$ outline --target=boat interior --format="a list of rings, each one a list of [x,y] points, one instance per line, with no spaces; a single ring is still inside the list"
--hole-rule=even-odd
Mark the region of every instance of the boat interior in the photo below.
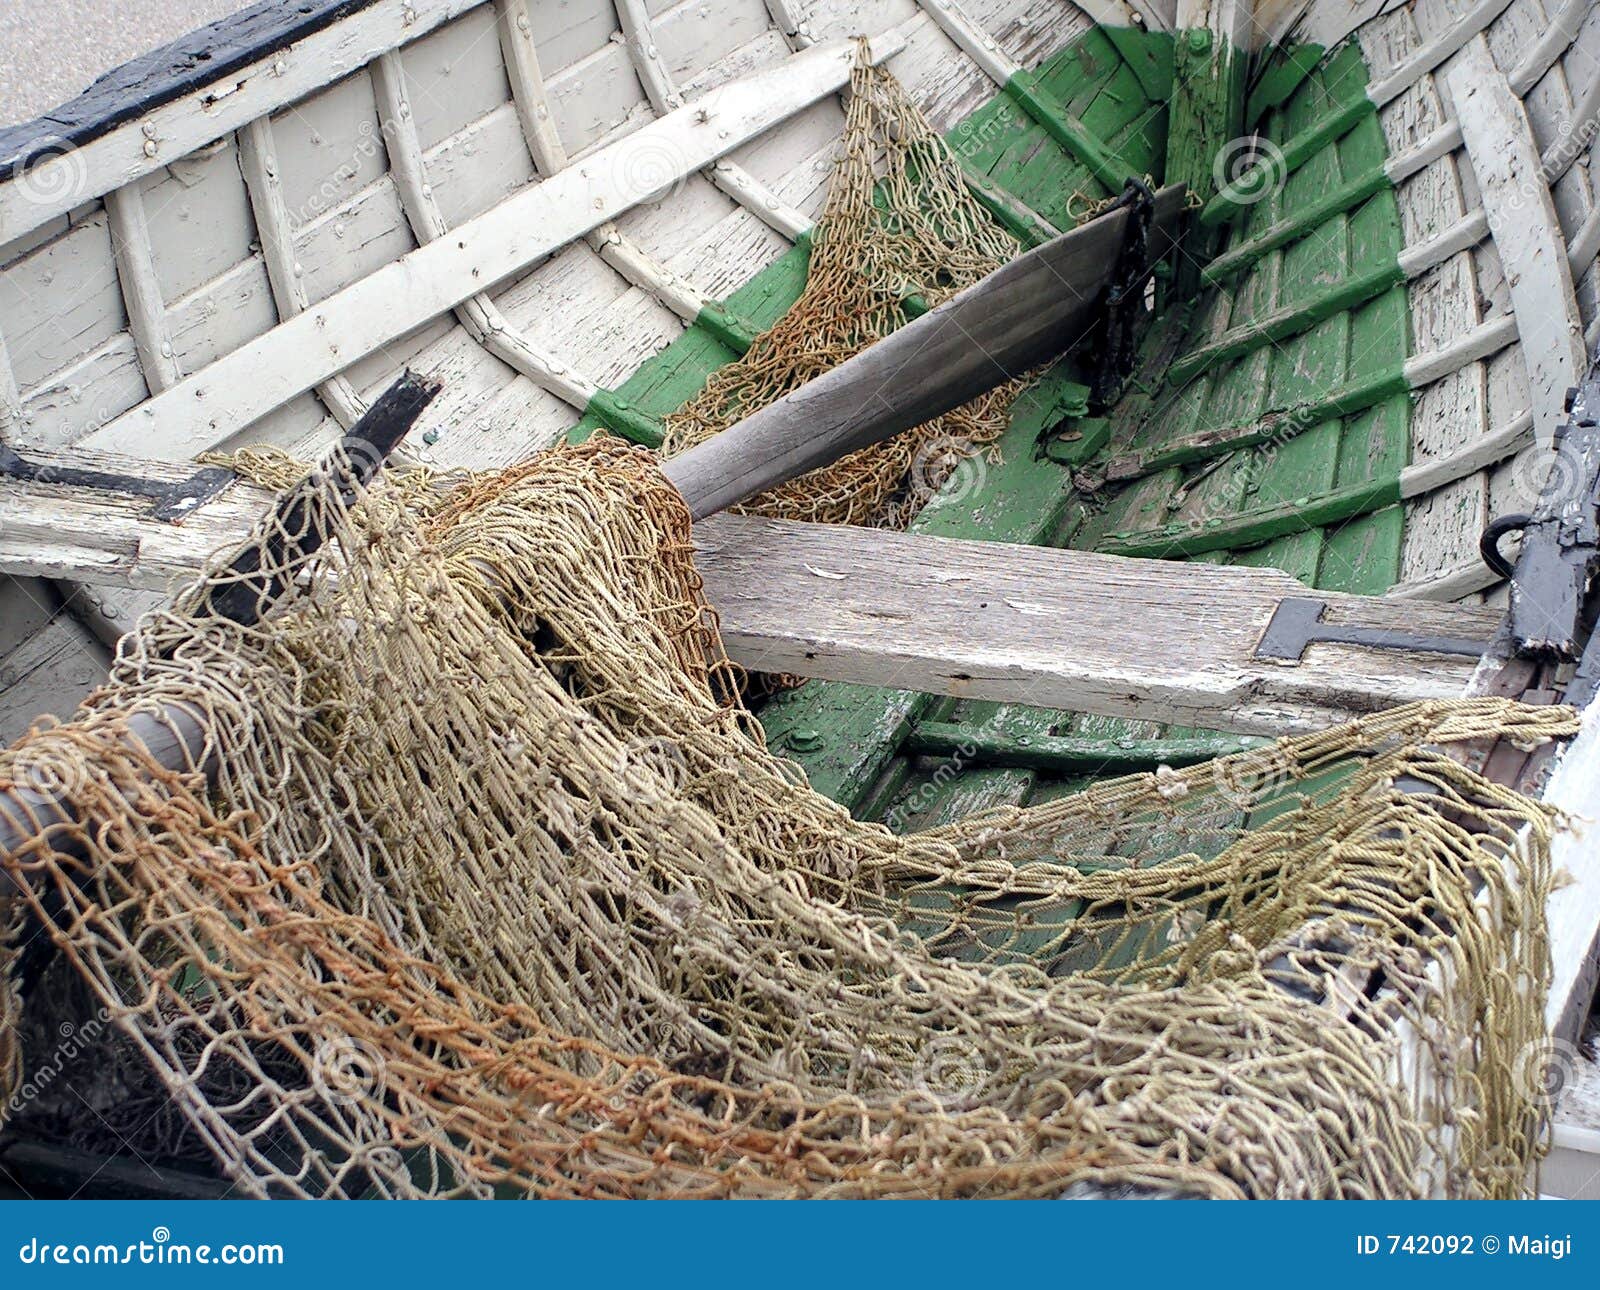
[[[1092,398],[1100,357],[1077,348],[1031,376],[996,443],[970,452],[921,498],[905,530],[787,529],[742,515],[697,525],[704,577],[733,658],[753,672],[808,677],[758,701],[767,741],[856,817],[915,833],[998,806],[1046,803],[1113,775],[1196,763],[1406,700],[1459,695],[1474,679],[1474,653],[1376,651],[1316,634],[1319,619],[1489,643],[1509,604],[1505,569],[1484,560],[1479,538],[1497,517],[1534,511],[1551,469],[1578,469],[1551,444],[1600,341],[1600,8],[1591,0],[325,0],[258,6],[113,72],[51,115],[0,131],[0,443],[28,462],[122,478],[94,489],[15,475],[0,498],[0,743],[49,714],[66,718],[103,679],[120,637],[271,502],[264,489],[228,482],[174,517],[149,490],[193,484],[198,454],[266,445],[315,459],[407,368],[442,383],[400,452],[438,469],[504,468],[558,444],[607,435],[659,447],[667,420],[799,298],[840,143],[853,59],[885,66],[954,151],[972,195],[1025,251],[1084,223],[1133,180],[1188,186],[1190,228],[1148,288],[1126,377],[1113,400]],[[1600,1071],[1593,1059],[1593,926],[1559,944],[1560,1027],[1573,1057],[1543,1189],[1600,1196]],[[1312,600],[1311,652],[1263,662],[1255,643],[1285,596]],[[79,1174],[19,1141],[0,1147],[0,1166],[71,1192]],[[1595,908],[1600,865],[1590,854],[1581,897]],[[114,1169],[100,1183],[146,1194]]]

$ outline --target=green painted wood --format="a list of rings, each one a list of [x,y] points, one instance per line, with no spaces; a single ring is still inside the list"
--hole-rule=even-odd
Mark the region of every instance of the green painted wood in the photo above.
[[[742,355],[750,348],[758,329],[721,306],[712,303],[705,306],[695,319],[693,325],[708,331],[719,342],[737,355]]]
[[[1015,800],[1031,779],[1026,772],[976,771],[940,777],[933,793],[924,788],[927,778],[896,753],[913,720],[928,714],[935,700],[914,693],[815,682],[773,698],[760,713],[770,740],[806,770],[814,786],[869,818],[889,811],[906,828],[978,803]],[[1069,475],[1038,452],[1040,433],[1066,416],[1082,416],[1085,390],[1069,360],[1018,399],[1001,446],[1002,464],[986,467],[983,487],[960,498],[938,498],[910,525],[914,531],[1028,542],[1064,540],[1074,528]],[[979,109],[948,136],[962,163],[1062,228],[1073,226],[1085,212],[1084,192],[1099,181],[1012,100],[1003,96]],[[1039,67],[1036,81],[1099,139],[1106,140],[1126,171],[1157,171],[1164,142],[1165,108],[1147,95],[1139,79],[1102,33],[1092,32]],[[942,713],[968,721],[998,717],[995,704],[958,709],[940,700]],[[1098,443],[1099,427],[1089,426],[1084,456]],[[1169,37],[1143,37],[1159,49]]]
[[[738,357],[737,351],[704,328],[691,327],[642,365],[611,394],[623,400],[636,414],[657,423],[699,393],[711,372]],[[797,300],[805,285],[811,242],[807,235],[727,298],[724,308],[746,326],[758,331],[771,326]],[[581,442],[600,429],[625,434],[605,418],[605,409],[591,405],[568,436],[570,442]]]
[[[1164,177],[1166,183],[1184,182],[1200,201],[1207,201],[1218,187],[1218,173],[1226,168],[1228,155],[1243,132],[1244,87],[1249,55],[1205,28],[1177,32],[1174,48],[1174,77]],[[1181,298],[1192,294],[1198,283],[1197,264],[1207,259],[1215,247],[1216,235],[1203,225],[1192,229],[1172,287]]]
[[[974,198],[1023,246],[1030,249],[1054,238],[1062,231],[978,170],[965,158],[957,155],[967,188]]]
[[[1131,508],[1096,537],[1097,549],[1127,555],[1203,558],[1280,567],[1314,585],[1377,594],[1397,578],[1402,519],[1398,506],[1399,476],[1409,454],[1409,399],[1402,366],[1409,349],[1409,312],[1404,289],[1393,287],[1323,319],[1279,345],[1265,347],[1206,371],[1144,427],[1151,432],[1178,423],[1169,437],[1111,460],[1150,472],[1130,493],[1184,498],[1175,508]],[[1311,237],[1274,248],[1251,265],[1231,299],[1242,315],[1276,318],[1310,285],[1390,271],[1402,247],[1398,206],[1387,186],[1355,210],[1327,215]],[[1343,175],[1368,173],[1382,166],[1385,145],[1377,120],[1367,116],[1287,179],[1277,211],[1265,202],[1250,219],[1270,227],[1324,205],[1322,194],[1341,185]],[[1313,77],[1272,125],[1279,131],[1304,131],[1308,119],[1326,107],[1327,90]],[[1338,78],[1340,92],[1365,94],[1363,83],[1345,67]],[[1265,415],[1249,405],[1249,388],[1266,387]],[[1175,466],[1204,467],[1186,481]],[[1275,282],[1274,294],[1262,295],[1260,285]],[[1247,226],[1241,240],[1259,234]]]
[[[972,474],[959,475],[912,520],[910,530],[939,536],[982,537],[1015,542],[1038,542],[1054,528],[1072,499],[1069,475],[1053,463],[1039,460],[1035,453],[1040,434],[1059,419],[1057,410],[1062,400],[1072,401],[1083,388],[1070,364],[1060,365],[1016,400],[1007,431],[997,443],[1002,461],[984,466],[975,488]],[[857,807],[884,773],[914,720],[927,710],[931,695],[835,683],[812,683],[774,696],[759,714],[772,746],[804,767],[814,787],[847,806]]]
[[[1056,464],[1075,469],[1084,465],[1094,457],[1109,440],[1112,429],[1111,420],[1103,417],[1078,417],[1066,422],[1060,430],[1049,435],[1042,444],[1043,454]],[[1087,387],[1080,387],[1087,394]]]
[[[1352,381],[1288,407],[1274,407],[1257,416],[1232,420],[1224,426],[1199,430],[1143,452],[1128,453],[1109,459],[1104,466],[1107,478],[1114,481],[1126,480],[1169,467],[1208,461],[1247,447],[1284,441],[1323,421],[1358,413],[1410,389],[1402,365],[1375,376]]]
[[[1314,43],[1293,43],[1275,48],[1267,64],[1250,89],[1246,103],[1244,119],[1247,126],[1259,122],[1269,110],[1282,106],[1314,71],[1325,53],[1324,47]]]
[[[1115,49],[1137,80],[1146,98],[1153,103],[1164,103],[1170,94],[1173,75],[1173,44],[1170,35],[1107,25],[1097,29]]]
[[[590,398],[584,417],[591,417],[617,436],[648,447],[659,447],[664,440],[664,430],[658,421],[636,408],[626,399],[609,390],[600,389]]]
[[[1342,524],[1340,505],[1361,489],[1377,501],[1407,459],[1409,402],[1401,373],[1408,337],[1404,291],[1397,288],[1322,318],[1281,342],[1221,362],[1200,374],[1188,388],[1162,397],[1159,414],[1122,407],[1112,412],[1109,437],[1121,453],[1151,450],[1138,436],[1166,435],[1169,446],[1207,429],[1243,428],[1261,408],[1302,409],[1298,433],[1185,464],[1199,469],[1160,468],[1111,494],[1102,509],[1083,518],[1072,545],[1095,547],[1120,528],[1150,529],[1187,504],[1202,516],[1209,505],[1220,518],[1315,502],[1298,530],[1277,534],[1236,530],[1227,544],[1189,558],[1278,566],[1309,583],[1379,592],[1392,582],[1400,548],[1399,508],[1393,505]],[[922,782],[944,792],[920,790],[912,825],[934,823],[972,799],[951,787],[979,776],[1013,775],[1009,792],[1036,803],[1079,790],[1092,781],[1081,774],[1039,767],[1041,751],[1057,740],[1065,752],[1108,744],[1135,758],[1141,742],[1182,746],[1219,737],[1103,718],[1076,717],[1041,734],[995,720],[973,721],[975,705],[950,705],[924,716],[910,733],[909,750],[949,754],[897,782],[895,798],[905,804]],[[1267,319],[1294,302],[1305,286],[1395,261],[1400,248],[1397,225],[1386,224],[1393,193],[1384,193],[1352,215],[1341,205],[1337,224],[1320,221],[1308,246],[1289,255],[1283,242],[1253,262],[1228,305],[1234,323]],[[1277,218],[1292,218],[1372,160],[1354,130],[1322,159],[1306,159],[1304,177],[1284,187],[1281,211],[1265,203],[1248,213],[1243,236],[1258,235]],[[1072,934],[1072,911],[1060,911],[1050,927],[1022,930],[1006,945],[1066,967],[1095,960],[1135,966],[1148,944],[1131,938]],[[1309,116],[1326,107],[1326,86],[1307,82],[1273,124],[1280,133],[1304,132]],[[1112,853],[1143,864],[1162,853],[1157,839],[1131,836],[1112,845]],[[983,772],[986,755],[1016,764]],[[1245,827],[1268,817],[1270,808],[1238,821]],[[957,761],[970,767],[962,777],[950,772]],[[1341,567],[1363,561],[1370,571]]]
[[[1151,532],[1110,536],[1096,548],[1103,553],[1154,558],[1166,558],[1255,545],[1283,535],[1306,532],[1376,511],[1400,501],[1399,480],[1395,479],[1368,482],[1316,495],[1311,494],[1228,518],[1214,517],[1195,525],[1180,522]]]
[[[1280,221],[1265,232],[1213,259],[1200,274],[1204,285],[1218,285],[1248,268],[1268,252],[1315,232],[1332,217],[1348,211],[1376,193],[1392,186],[1384,168],[1380,165],[1341,184],[1291,218]]]
[[[1206,203],[1200,214],[1200,222],[1207,227],[1216,227],[1234,220],[1249,205],[1258,190],[1277,183],[1279,173],[1291,174],[1330,143],[1335,141],[1365,118],[1375,116],[1376,110],[1370,99],[1363,98],[1333,110],[1301,133],[1285,140],[1265,162],[1259,163]]]
[[[1107,191],[1075,158],[1065,154],[1046,131],[1003,94],[977,110],[948,136],[959,157],[1059,228],[1074,227],[1090,204]],[[1076,115],[1097,138],[1107,141],[1112,154],[1132,173],[1159,173],[1165,134],[1165,102],[1148,99],[1138,80],[1100,31],[1093,31],[1042,64],[1034,74],[1057,102]],[[1170,37],[1144,37],[1157,43],[1170,43]]]
[[[970,765],[991,765],[1096,775],[1128,773],[1161,765],[1184,766],[1263,745],[1271,740],[1217,734],[1133,742],[1113,738],[1046,734],[1036,735],[1027,730],[976,728],[957,721],[920,721],[908,737],[906,749],[913,754],[956,757]]]
[[[1084,166],[1107,192],[1120,191],[1129,173],[1127,167],[1116,160],[1103,142],[1084,123],[1063,107],[1043,85],[1041,79],[1033,72],[1023,69],[1012,75],[1002,88],[1003,93],[1014,102],[1056,142]]]
[[[1381,264],[1323,286],[1316,293],[1301,297],[1264,318],[1254,320],[1213,342],[1190,351],[1173,365],[1170,378],[1177,383],[1186,380],[1217,364],[1240,356],[1265,345],[1273,345],[1309,329],[1333,315],[1342,313],[1403,282],[1404,275],[1397,261],[1390,264]]]

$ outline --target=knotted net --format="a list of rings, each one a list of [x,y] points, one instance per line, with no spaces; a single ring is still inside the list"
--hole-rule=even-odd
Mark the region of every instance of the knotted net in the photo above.
[[[815,227],[805,288],[795,304],[737,360],[713,372],[702,392],[666,419],[663,451],[670,455],[692,446],[812,380],[1014,258],[1019,245],[969,193],[958,159],[887,69],[872,66],[863,40],[853,66],[844,133],[822,214]],[[741,509],[782,518],[899,528],[930,499],[961,462],[1002,435],[1018,385],[1011,382],[923,425],[761,494]]]
[[[1527,1054],[1538,1051],[1548,960],[1541,910],[1548,887],[1548,812],[1452,759],[1451,747],[1491,734],[1532,746],[1574,730],[1571,711],[1483,699],[1415,705],[1213,764],[1110,780],[1078,795],[905,837],[852,819],[767,748],[737,689],[693,563],[688,513],[649,453],[610,441],[552,451],[499,475],[387,477],[349,509],[332,493],[303,517],[332,541],[285,567],[269,521],[252,541],[287,590],[254,627],[207,615],[222,563],[124,641],[111,679],[72,724],[42,725],[0,758],[0,790],[51,788],[69,807],[10,866],[25,888],[7,952],[11,988],[25,994],[23,1079],[49,1061],[57,1020],[104,1018],[102,1117],[48,1092],[8,1102],[15,1127],[91,1149],[120,1145],[153,1162],[204,1164],[248,1195],[1055,1195],[1116,1187],[1205,1196],[1519,1195],[1527,1185],[1544,1109]],[[126,734],[132,714],[203,721],[217,780],[163,771]]]

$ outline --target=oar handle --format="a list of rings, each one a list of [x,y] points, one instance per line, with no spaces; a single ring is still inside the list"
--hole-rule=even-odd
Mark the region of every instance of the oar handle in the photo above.
[[[664,472],[685,497],[695,518],[707,516],[941,415],[1069,350],[1090,332],[1103,291],[1111,284],[1130,212],[1119,207],[1015,259],[956,296],[781,399],[664,463]],[[1186,189],[1178,184],[1156,193],[1151,258],[1158,259],[1172,244],[1185,207]]]

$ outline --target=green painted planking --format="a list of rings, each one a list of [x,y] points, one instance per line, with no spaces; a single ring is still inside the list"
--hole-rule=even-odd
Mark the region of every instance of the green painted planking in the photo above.
[[[853,808],[891,809],[917,788],[917,777],[895,753],[908,728],[934,703],[927,695],[815,682],[773,698],[760,714],[774,744],[800,763],[818,789]],[[937,499],[911,524],[914,531],[1014,541],[1042,541],[1058,533],[1069,494],[1069,476],[1052,462],[1034,460],[1039,429],[1061,415],[1053,405],[1074,374],[1070,365],[1020,398],[1001,444],[1002,464],[990,467],[980,499],[948,504]],[[1072,200],[1092,178],[1004,99],[987,104],[950,133],[951,142],[962,159],[1047,218],[1065,227],[1082,214]],[[1102,137],[1112,139],[1114,152],[1133,168],[1153,169],[1159,154],[1163,111],[1148,102],[1138,80],[1097,31],[1042,65],[1038,80]],[[976,778],[959,792],[1008,791],[1009,786]],[[795,749],[795,733],[804,732],[804,744],[821,746]],[[1085,71],[1101,77],[1099,83],[1084,80]],[[938,811],[938,793],[925,804]]]
[[[992,765],[1073,773],[1116,774],[1152,769],[1161,764],[1186,765],[1259,746],[1271,741],[1219,734],[1131,742],[1108,736],[1061,735],[1053,731],[1037,734],[1014,723],[998,728],[955,721],[921,721],[908,739],[908,751],[919,755],[954,756],[971,765]]]
[[[1302,114],[1292,129],[1275,131],[1274,149],[1265,168],[1287,177],[1366,118],[1376,118],[1375,108],[1366,94],[1366,69],[1357,42],[1351,42],[1338,50],[1318,72],[1302,81],[1285,103],[1290,108],[1311,104],[1315,110]],[[1204,226],[1216,227],[1236,221],[1251,203],[1224,192],[1210,199],[1200,215]],[[1242,176],[1232,190],[1249,196],[1255,191],[1248,176]]]
[[[798,297],[804,286],[810,244],[807,237],[756,275],[717,307],[731,325],[690,328],[608,394],[623,406],[606,401],[589,409],[568,437],[578,443],[599,429],[607,429],[639,442],[658,442],[658,421],[699,393],[711,371],[739,356],[751,333],[773,324]],[[1090,68],[1125,100],[1140,84],[1111,43],[1099,32],[1093,30],[1043,62],[1035,74],[1042,89],[1082,114],[1087,127],[1113,135],[1116,152],[1128,148],[1130,165],[1149,158],[1148,140],[1128,128],[1135,123],[1137,108],[1124,106],[1118,97],[1099,97],[1099,82],[1084,83],[1084,68]],[[1058,193],[1062,168],[1070,164],[1058,155],[1006,165],[982,164],[974,154],[972,142],[1017,131],[1017,108],[999,95],[946,134],[954,149],[1001,190],[1027,200],[1011,181],[1025,170],[1056,175]],[[1138,37],[1158,50],[1147,63],[1161,65],[1159,47],[1171,44],[1168,36],[1142,34]],[[1036,238],[1039,230],[1022,225],[1011,230],[1025,241]]]
[[[1267,63],[1250,89],[1246,103],[1244,120],[1247,127],[1255,125],[1269,110],[1282,106],[1309,76],[1315,71],[1326,50],[1319,44],[1297,42],[1279,46],[1272,50]]]
[[[856,807],[884,774],[911,724],[929,708],[931,695],[833,683],[814,683],[774,696],[759,714],[773,746],[802,765],[816,788],[845,805]],[[1060,367],[1018,398],[1007,430],[998,443],[1002,461],[986,466],[976,495],[964,495],[964,484],[953,493],[935,497],[911,523],[911,530],[938,536],[982,537],[1015,542],[1038,542],[1053,529],[1071,500],[1070,475],[1053,463],[1035,458],[1038,435],[1058,415],[1058,401],[1081,390],[1070,367]]]
[[[1205,27],[1178,32],[1174,44],[1174,75],[1165,164],[1165,182],[1184,183],[1200,202],[1211,198],[1219,183],[1225,179],[1230,157],[1243,131],[1244,94],[1249,52],[1235,48],[1227,37],[1222,39]],[[1174,282],[1175,293],[1184,298],[1193,295],[1198,285],[1198,266],[1213,253],[1217,240],[1216,232],[1197,222],[1188,233],[1186,251],[1179,261]]]
[[[1128,170],[1114,156],[1092,128],[1069,112],[1046,90],[1037,74],[1024,69],[1015,72],[1002,88],[1004,94],[1041,127],[1058,144],[1092,175],[1108,193],[1119,191],[1128,177]]]
[[[690,328],[637,368],[613,393],[645,416],[658,420],[672,413],[700,392],[711,372],[738,357],[738,353],[704,329]],[[804,289],[811,243],[808,237],[794,245],[727,298],[725,308],[759,330],[770,326],[787,311]],[[581,442],[599,429],[615,429],[602,417],[600,409],[590,408],[569,434],[569,441]]]
[[[1146,532],[1125,531],[1101,543],[1101,549],[1124,554],[1199,556],[1298,534],[1293,546],[1276,546],[1247,560],[1291,561],[1309,582],[1328,576],[1342,583],[1367,582],[1398,563],[1399,531],[1392,515],[1344,523],[1393,504],[1409,444],[1403,363],[1407,352],[1408,318],[1404,289],[1393,287],[1346,311],[1330,314],[1283,345],[1273,347],[1271,412],[1299,409],[1289,426],[1300,436],[1328,439],[1335,453],[1330,478],[1326,447],[1318,453],[1316,471],[1286,436],[1273,433],[1256,454],[1293,464],[1300,481],[1289,496],[1272,487],[1269,465],[1253,505],[1216,506],[1210,515],[1190,516],[1194,523],[1141,526]],[[1400,245],[1398,213],[1392,190],[1381,192],[1355,212],[1331,216],[1314,237],[1276,250],[1285,282],[1325,282],[1343,271],[1381,275],[1397,262]],[[1376,120],[1368,118],[1346,131],[1340,141],[1290,175],[1283,190],[1288,215],[1299,202],[1314,204],[1346,174],[1382,165],[1384,142]],[[1328,92],[1312,77],[1277,124],[1290,132],[1303,128],[1307,116],[1326,108]],[[1172,450],[1146,449],[1140,466],[1155,470],[1179,457],[1199,460],[1227,447],[1223,443],[1191,457],[1196,446],[1192,435],[1172,441]],[[1335,71],[1339,93],[1365,93],[1348,59]],[[1325,522],[1340,527],[1325,538],[1337,544],[1330,553],[1319,553],[1309,536]],[[1322,252],[1332,239],[1348,247],[1348,266],[1328,264]],[[1343,424],[1317,424],[1301,430],[1319,413],[1342,414]],[[1364,558],[1371,572],[1358,572],[1352,561]],[[1205,420],[1214,419],[1217,400],[1211,400]],[[1329,366],[1335,355],[1345,360],[1338,370]],[[1231,419],[1243,431],[1248,416]]]
[[[1314,327],[1325,319],[1341,314],[1404,282],[1403,273],[1397,261],[1391,264],[1381,264],[1333,281],[1316,292],[1285,305],[1264,318],[1255,319],[1217,340],[1189,352],[1172,367],[1172,378],[1178,381],[1186,380],[1222,362],[1236,358],[1267,345],[1276,345]]]
[[[1291,501],[1232,516],[1227,519],[1215,518],[1197,526],[1175,525],[1122,537],[1109,538],[1096,548],[1103,553],[1151,558],[1167,558],[1256,545],[1287,534],[1305,532],[1340,523],[1398,504],[1400,497],[1398,480],[1363,483],[1330,492],[1304,495]]]
[[[1280,222],[1210,262],[1200,274],[1205,285],[1217,285],[1245,270],[1267,253],[1316,232],[1330,219],[1359,205],[1374,194],[1392,186],[1385,170],[1380,166],[1359,174],[1329,190],[1315,203],[1298,211],[1294,217]]]
[[[890,807],[927,779],[910,758],[895,756],[896,746],[920,719],[960,717],[964,729],[983,717],[1002,732],[1031,728],[1038,716],[1025,709],[954,703],[866,687],[815,683],[772,700],[762,714],[776,745],[803,764],[819,789],[872,815]],[[1095,546],[1113,529],[1154,528],[1182,472],[1167,469],[1118,492],[1101,512],[1084,517],[1063,490],[1058,466],[1011,459],[1023,438],[1009,433],[1005,465],[990,470],[999,495],[957,505],[935,504],[914,525],[921,531],[1007,537],[1020,525],[1034,541],[1073,537],[1073,546]],[[966,164],[1046,218],[1069,226],[1092,177],[1002,97],[981,108],[949,136]],[[1136,76],[1098,31],[1044,63],[1037,76],[1123,159],[1154,174],[1161,170],[1166,122],[1159,105],[1133,103],[1130,87],[1145,96]],[[1323,536],[1309,515],[1299,533],[1267,543],[1253,531],[1244,536],[1258,545],[1236,558],[1289,564],[1307,580],[1349,581],[1338,568],[1350,558],[1379,573],[1398,562],[1398,510],[1391,506]],[[1313,444],[1328,486],[1333,510],[1350,505],[1350,482],[1362,471],[1383,473],[1406,448],[1406,400],[1389,393],[1371,416],[1345,416],[1348,434],[1331,424],[1326,444]],[[693,330],[667,348],[617,390],[632,405],[659,418],[700,390],[709,371],[733,357],[732,347]],[[804,286],[805,252],[802,246],[759,275],[727,301],[727,309],[763,327],[783,312]],[[1053,794],[1067,781],[1021,768],[968,771],[965,785],[924,799],[923,819],[986,796],[985,785],[1000,786],[995,801]],[[1216,389],[1217,397],[1191,399],[1192,422],[1215,422],[1219,409],[1244,406],[1253,388],[1242,363],[1232,362],[1218,382],[1208,375],[1198,383]],[[1074,738],[1086,725],[1121,743],[1150,736],[1147,724],[1042,713],[1054,737]],[[1396,290],[1356,308],[1352,327],[1378,337],[1378,352],[1396,365],[1395,318],[1355,318],[1392,297],[1404,306],[1404,292]],[[1302,114],[1325,110],[1329,93],[1314,77],[1292,97],[1316,101],[1292,105]],[[1268,472],[1248,482],[1263,502],[1278,494]],[[1120,407],[1110,431],[1122,443],[1132,428]],[[1252,232],[1270,224],[1270,211],[1257,210],[1243,224]],[[1096,84],[1082,75],[1086,64],[1112,74]],[[1038,484],[1054,475],[1040,520]],[[1218,546],[1197,558],[1231,559],[1230,548]],[[1013,428],[1030,415],[1020,404]],[[807,749],[795,750],[791,738],[799,733]],[[1365,483],[1368,499],[1385,485]],[[1031,416],[1038,421],[1044,411],[1035,400]],[[1352,339],[1352,377],[1359,371]]]
[[[948,135],[962,159],[1057,225],[1068,228],[1082,216],[1084,199],[1098,197],[1103,190],[1090,172],[1073,158],[1064,156],[1043,127],[1023,115],[1009,98],[1002,95],[979,109]],[[1034,74],[1040,85],[1077,114],[1086,128],[1108,143],[1108,152],[1138,174],[1153,170],[1158,159],[1165,120],[1164,104],[1146,99],[1135,75],[1118,60],[1114,49],[1096,32],[1048,61]]]
[[[1376,376],[1352,381],[1301,401],[1274,407],[1256,416],[1230,419],[1221,425],[1205,424],[1205,428],[1146,451],[1125,453],[1108,464],[1113,479],[1129,479],[1169,466],[1201,463],[1244,448],[1291,438],[1311,426],[1334,417],[1357,415],[1379,403],[1406,395],[1409,388],[1402,365]],[[1212,423],[1215,407],[1208,405],[1202,423]]]

